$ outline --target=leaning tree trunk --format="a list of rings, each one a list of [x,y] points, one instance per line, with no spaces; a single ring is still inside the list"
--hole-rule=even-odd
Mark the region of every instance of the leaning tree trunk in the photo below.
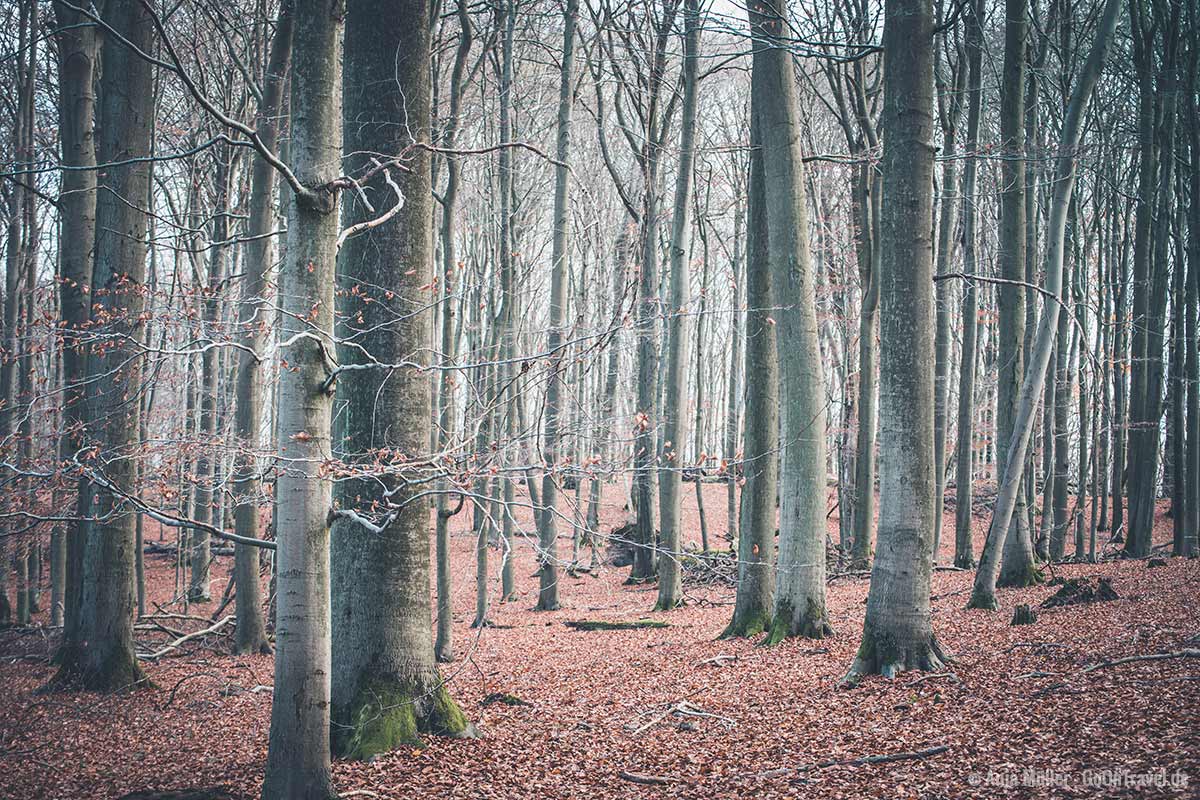
[[[682,604],[681,556],[681,496],[684,443],[687,436],[687,381],[685,367],[688,360],[689,318],[686,308],[689,301],[688,253],[690,240],[692,175],[695,146],[698,69],[700,38],[699,0],[685,0],[684,17],[685,32],[682,71],[683,92],[680,149],[676,180],[670,248],[669,300],[667,310],[669,321],[668,348],[664,375],[665,387],[662,417],[664,446],[659,479],[661,540],[662,554],[659,571],[659,588],[655,610],[668,610]]]
[[[124,198],[146,198],[149,187],[149,162],[136,161],[104,170],[96,206],[96,237],[92,285],[97,288],[98,317],[108,321],[102,333],[115,335],[114,344],[88,363],[94,394],[89,403],[94,412],[92,428],[98,434],[104,455],[91,512],[97,522],[90,526],[85,556],[82,600],[86,618],[82,673],[84,685],[94,689],[116,689],[129,686],[144,677],[134,654],[133,629],[136,519],[125,499],[136,492],[136,466],[128,450],[137,444],[139,400],[129,400],[141,391],[142,364],[135,343],[141,339],[145,271],[147,218],[138,205],[125,202]],[[99,90],[97,161],[104,162],[128,161],[149,156],[153,116],[153,68],[115,37],[105,37],[102,56],[104,71]],[[143,52],[151,49],[153,39],[152,12],[138,4],[108,4],[104,22]]]
[[[854,684],[865,674],[878,673],[890,677],[906,669],[937,669],[946,658],[932,630],[930,604],[935,481],[933,444],[934,336],[932,225],[933,143],[933,12],[929,0],[886,0],[883,42],[887,58],[884,80],[883,128],[888,132],[883,154],[884,192],[880,247],[883,251],[881,278],[880,451],[880,517],[862,643],[844,682]]]
[[[302,188],[293,187],[288,205],[286,255],[280,269],[281,327],[280,358],[287,361],[278,381],[277,412],[279,473],[276,483],[276,661],[269,745],[262,797],[267,800],[327,800],[335,796],[330,773],[330,635],[329,515],[331,510],[331,481],[325,466],[333,456],[330,439],[332,399],[327,385],[332,367],[328,348],[334,332],[335,265],[338,235],[338,195],[332,184],[341,173],[341,35],[345,14],[344,5],[316,0],[294,0],[297,25],[294,32],[291,107],[290,169]]]
[[[752,114],[747,225],[746,285],[747,307],[746,319],[744,440],[741,473],[743,479],[737,553],[738,579],[733,619],[722,635],[728,637],[754,636],[769,629],[774,605],[776,504],[779,462],[776,453],[778,442],[779,389],[776,327],[773,323],[774,306],[768,255],[768,239],[763,157],[758,119]]]
[[[1026,277],[1027,239],[1025,153],[1025,89],[1028,19],[1028,0],[1005,0],[1004,87],[1001,94],[1001,142],[1007,156],[1001,163],[1001,202],[999,270],[1002,279],[1024,283]],[[1023,288],[1015,285],[997,286],[999,313],[998,350],[999,370],[997,390],[996,449],[997,473],[1003,474],[1010,457],[1007,447],[1011,441],[1017,401],[1024,369],[1024,340],[1027,321]],[[996,545],[1003,548],[1003,565],[999,585],[1024,586],[1041,579],[1035,566],[1031,533],[1022,493],[1008,533]]]
[[[775,642],[789,636],[821,638],[832,634],[825,602],[825,556],[827,499],[825,390],[816,311],[816,277],[809,251],[808,208],[801,145],[801,115],[791,52],[781,45],[756,49],[753,59],[751,101],[760,131],[764,170],[764,193],[768,238],[768,260],[774,297],[778,347],[781,445],[779,490],[780,504],[780,544],[776,597],[770,641]],[[750,10],[750,24],[756,38],[777,42],[787,31],[781,14]]]
[[[542,480],[542,497],[543,509],[539,526],[539,591],[536,610],[556,610],[559,606],[559,579],[556,516],[558,512],[560,421],[562,415],[563,373],[566,351],[564,340],[567,303],[568,252],[570,236],[569,166],[571,117],[573,104],[573,79],[574,45],[578,0],[567,0],[565,7],[557,129],[551,286],[550,291],[548,353],[550,365],[544,412],[542,459],[546,468]]]
[[[362,759],[418,741],[419,732],[458,736],[472,729],[441,681],[432,646],[429,509],[422,497],[424,469],[412,459],[429,445],[431,417],[431,385],[421,368],[427,363],[431,316],[427,296],[432,260],[429,151],[430,85],[428,62],[430,39],[429,4],[408,0],[398,8],[394,0],[349,0],[345,40],[345,122],[343,133],[347,153],[406,153],[403,172],[387,167],[364,184],[366,193],[375,199],[376,211],[348,202],[344,214],[346,228],[365,222],[400,202],[403,206],[385,222],[345,241],[338,283],[342,300],[339,342],[339,364],[362,366],[339,377],[336,442],[354,478],[338,482],[332,552],[334,638],[333,642],[332,747],[336,755]],[[354,156],[346,163],[351,172],[370,170],[371,156]]]
[[[235,534],[250,539],[259,539],[259,496],[261,488],[256,454],[262,439],[264,381],[260,362],[266,349],[268,328],[262,316],[268,313],[267,280],[274,258],[273,238],[275,170],[262,158],[255,158],[252,169],[242,301],[238,309],[238,329],[246,349],[239,351],[234,424],[239,444],[233,472]],[[235,653],[270,653],[262,605],[259,549],[238,542],[235,546],[236,624]],[[284,80],[290,62],[294,20],[291,0],[281,4],[266,70],[255,127],[265,147],[274,150],[278,137],[277,118],[281,111]]]
[[[968,606],[974,608],[997,609],[995,590],[1000,569],[997,547],[1008,531],[1023,491],[1022,478],[1038,400],[1044,387],[1047,369],[1054,347],[1059,310],[1057,302],[1047,301],[1040,320],[1034,349],[1022,384],[1008,460],[1002,474],[993,517]],[[1121,0],[1106,0],[1106,5],[1089,54],[1072,93],[1067,107],[1056,161],[1046,245],[1045,291],[1056,298],[1062,287],[1063,253],[1067,213],[1074,187],[1076,158],[1085,110],[1099,77],[1121,4]]]

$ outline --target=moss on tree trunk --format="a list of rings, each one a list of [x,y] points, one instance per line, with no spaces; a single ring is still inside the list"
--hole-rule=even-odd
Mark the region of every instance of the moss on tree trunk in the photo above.
[[[378,678],[364,685],[350,705],[342,710],[334,708],[331,730],[332,753],[340,757],[363,760],[402,746],[424,746],[422,734],[462,738],[476,738],[478,734],[441,682],[428,683]]]

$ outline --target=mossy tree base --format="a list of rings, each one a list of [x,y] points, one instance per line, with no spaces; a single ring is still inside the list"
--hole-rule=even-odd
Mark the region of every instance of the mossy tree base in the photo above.
[[[920,641],[903,645],[884,633],[873,633],[869,627],[864,630],[863,640],[851,668],[838,684],[845,688],[853,688],[867,675],[876,674],[891,679],[903,672],[913,670],[935,672],[944,669],[952,660],[932,633]]]
[[[776,644],[788,638],[796,637],[812,639],[821,639],[833,637],[834,631],[828,619],[826,607],[810,599],[804,613],[796,614],[788,604],[782,604],[775,615],[770,627],[769,635],[762,644],[769,646]]]
[[[68,691],[81,690],[108,693],[130,691],[141,688],[151,688],[155,686],[148,678],[133,654],[112,653],[105,662],[97,666],[87,663],[87,653],[81,648],[73,648],[68,652],[61,651],[56,658],[59,663],[59,670],[43,689],[48,692],[60,690]]]
[[[663,611],[670,611],[684,606],[684,600],[681,598],[670,598],[666,600],[658,600],[652,610],[656,612]]]
[[[771,615],[763,609],[742,614],[737,614],[718,638],[720,639],[747,638],[757,636],[767,631],[771,625]]]
[[[975,589],[972,593],[967,605],[967,609],[977,609],[982,610],[995,611],[999,609],[999,605],[994,593]]]
[[[362,760],[404,746],[423,746],[422,734],[460,738],[477,738],[479,734],[440,682],[428,686],[413,682],[376,679],[361,689],[348,709],[334,709],[331,733],[331,748],[335,756],[351,759]]]
[[[1044,582],[1044,576],[1035,562],[1031,561],[1014,569],[1002,571],[997,582],[997,588],[1023,588],[1038,585]]]

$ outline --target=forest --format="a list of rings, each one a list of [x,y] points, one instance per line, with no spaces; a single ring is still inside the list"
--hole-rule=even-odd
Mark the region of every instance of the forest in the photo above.
[[[1200,791],[1200,77],[1198,0],[314,0],[2,0],[0,27],[0,799],[331,800],[338,798],[800,798],[1193,797]]]

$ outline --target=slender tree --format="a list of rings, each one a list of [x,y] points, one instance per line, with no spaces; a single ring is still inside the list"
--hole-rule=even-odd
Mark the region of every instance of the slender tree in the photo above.
[[[1008,444],[1010,457],[1002,473],[995,508],[968,607],[972,608],[997,609],[995,593],[1000,566],[997,550],[1007,531],[1024,490],[1022,479],[1038,399],[1042,394],[1047,370],[1053,351],[1060,308],[1058,303],[1051,301],[1046,303],[1038,325],[1037,338],[1021,389],[1012,441]],[[1055,163],[1052,198],[1046,244],[1045,290],[1052,298],[1060,294],[1063,277],[1063,254],[1067,214],[1074,188],[1077,154],[1085,111],[1100,74],[1116,22],[1122,0],[1107,0],[1086,60],[1072,90],[1066,111]]]
[[[670,247],[669,297],[666,311],[670,318],[664,381],[665,389],[662,416],[664,444],[659,483],[662,558],[660,562],[657,610],[668,610],[682,604],[681,565],[681,486],[684,445],[687,435],[687,379],[684,371],[688,359],[689,317],[687,312],[690,276],[688,266],[692,180],[695,146],[700,25],[698,0],[684,0],[684,45],[682,69],[683,97],[680,126],[680,156],[677,170]]]
[[[570,231],[569,167],[571,124],[573,101],[573,70],[578,0],[567,0],[564,9],[563,43],[560,70],[560,84],[557,128],[553,242],[548,350],[551,360],[551,372],[547,389],[544,417],[542,457],[546,468],[542,482],[542,501],[545,509],[541,515],[540,534],[538,610],[553,610],[559,608],[559,585],[556,520],[558,491],[560,478],[558,474],[563,374],[565,320],[567,303],[568,249]]]
[[[277,543],[275,676],[267,763],[262,795],[265,800],[328,800],[335,797],[330,770],[331,633],[330,624],[329,526],[331,483],[327,465],[332,457],[330,437],[332,402],[329,385],[333,354],[335,265],[338,235],[338,194],[333,184],[339,176],[342,150],[341,47],[346,8],[339,0],[332,5],[322,0],[296,0],[291,87],[290,194],[288,198],[286,254],[280,269],[280,347],[282,364],[277,397],[278,455],[281,470],[276,481],[275,527]]]

